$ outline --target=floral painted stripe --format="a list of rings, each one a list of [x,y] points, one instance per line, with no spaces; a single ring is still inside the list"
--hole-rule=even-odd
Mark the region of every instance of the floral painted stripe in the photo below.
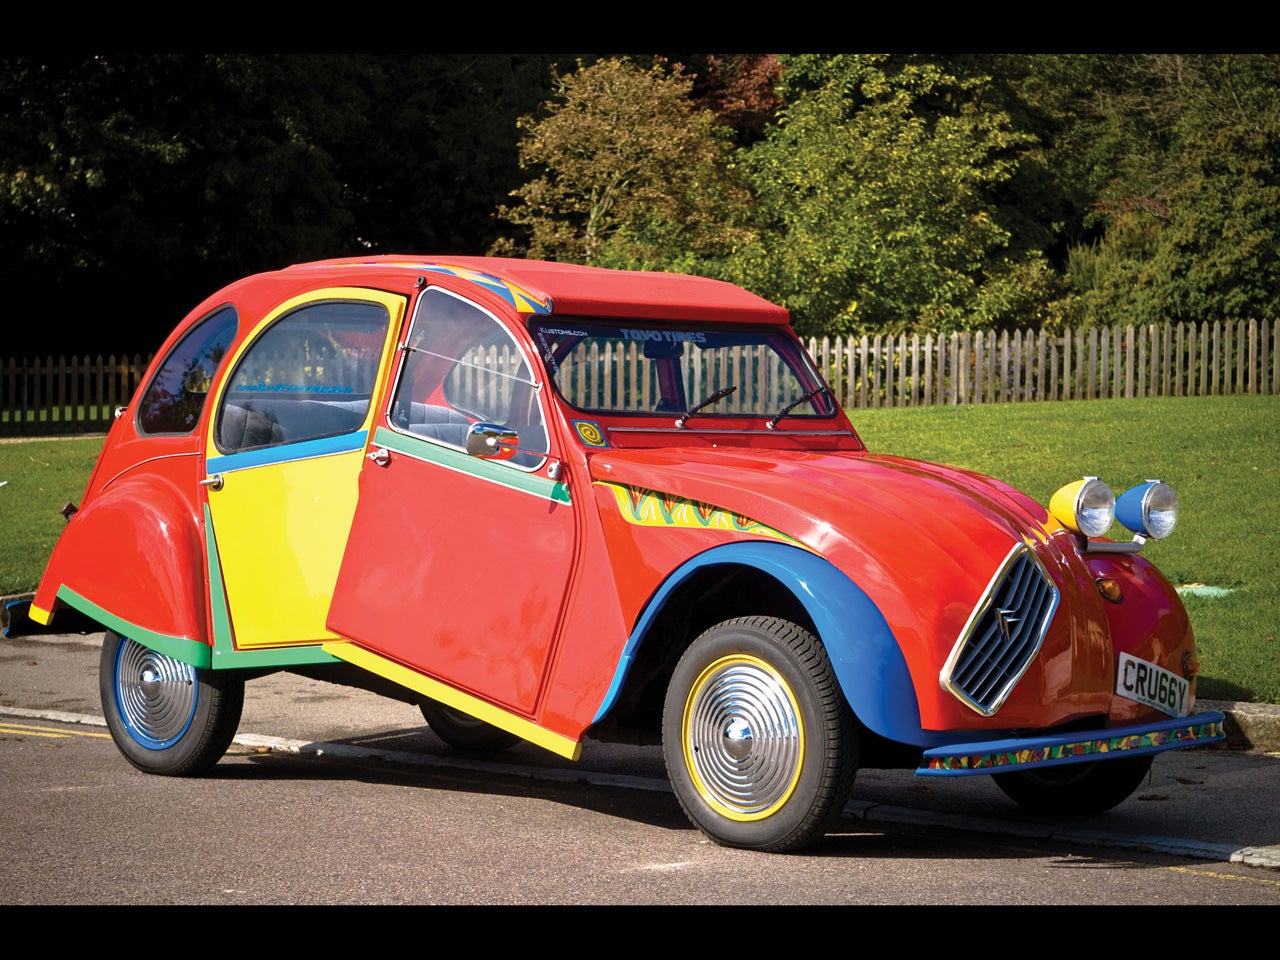
[[[942,774],[999,772],[1044,763],[1055,764],[1087,759],[1115,753],[1151,752],[1218,741],[1225,738],[1224,722],[1220,715],[1206,714],[1204,721],[1106,737],[1052,742],[1032,742],[1008,749],[998,749],[987,752],[948,751],[945,747],[925,752],[925,764],[916,772]]]
[[[753,519],[707,503],[678,497],[650,489],[602,482],[598,484],[612,492],[624,520],[635,525],[692,529],[720,530],[767,537],[800,546],[799,541],[767,525]]]

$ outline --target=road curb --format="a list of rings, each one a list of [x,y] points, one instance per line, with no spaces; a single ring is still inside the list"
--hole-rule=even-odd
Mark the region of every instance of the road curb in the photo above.
[[[1266,753],[1280,753],[1280,705],[1230,701],[1196,700],[1197,709],[1222,712],[1225,717],[1224,725],[1227,736],[1225,746],[1231,749],[1248,750]]]

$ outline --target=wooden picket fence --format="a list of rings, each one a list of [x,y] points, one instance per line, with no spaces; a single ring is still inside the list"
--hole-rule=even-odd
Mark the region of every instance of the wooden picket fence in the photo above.
[[[1280,393],[1280,367],[1277,363],[1278,322],[1250,320],[1237,322],[1189,323],[1081,329],[1054,336],[1032,331],[970,331],[940,337],[911,335],[810,339],[806,345],[845,408],[866,408],[1163,396],[1167,397]]]
[[[11,358],[0,363],[0,436],[45,435],[106,432],[112,420],[115,408],[127,404],[140,382],[151,358],[135,354],[131,357],[65,357],[22,360]]]
[[[1034,331],[970,331],[940,337],[912,335],[809,339],[809,352],[846,408],[914,406],[1116,398],[1280,393],[1280,365],[1277,361],[1278,322],[1250,320],[1237,322],[1191,323],[1081,329],[1054,336]],[[105,432],[116,408],[129,402],[151,357],[69,358],[0,361],[0,436]]]

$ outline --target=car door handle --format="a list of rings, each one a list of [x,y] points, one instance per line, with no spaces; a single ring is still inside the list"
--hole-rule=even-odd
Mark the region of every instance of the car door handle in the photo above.
[[[199,484],[207,487],[211,490],[220,490],[224,484],[224,480],[222,474],[214,474],[200,481]]]
[[[379,447],[374,450],[366,454],[366,458],[375,464],[381,466],[387,466],[390,461],[390,454],[386,447]]]

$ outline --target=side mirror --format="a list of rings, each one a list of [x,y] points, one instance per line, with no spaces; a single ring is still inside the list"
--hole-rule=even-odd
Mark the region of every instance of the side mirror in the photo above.
[[[470,455],[487,459],[507,460],[514,456],[517,451],[519,438],[516,430],[496,424],[484,422],[478,422],[471,425],[466,437],[465,450]]]

